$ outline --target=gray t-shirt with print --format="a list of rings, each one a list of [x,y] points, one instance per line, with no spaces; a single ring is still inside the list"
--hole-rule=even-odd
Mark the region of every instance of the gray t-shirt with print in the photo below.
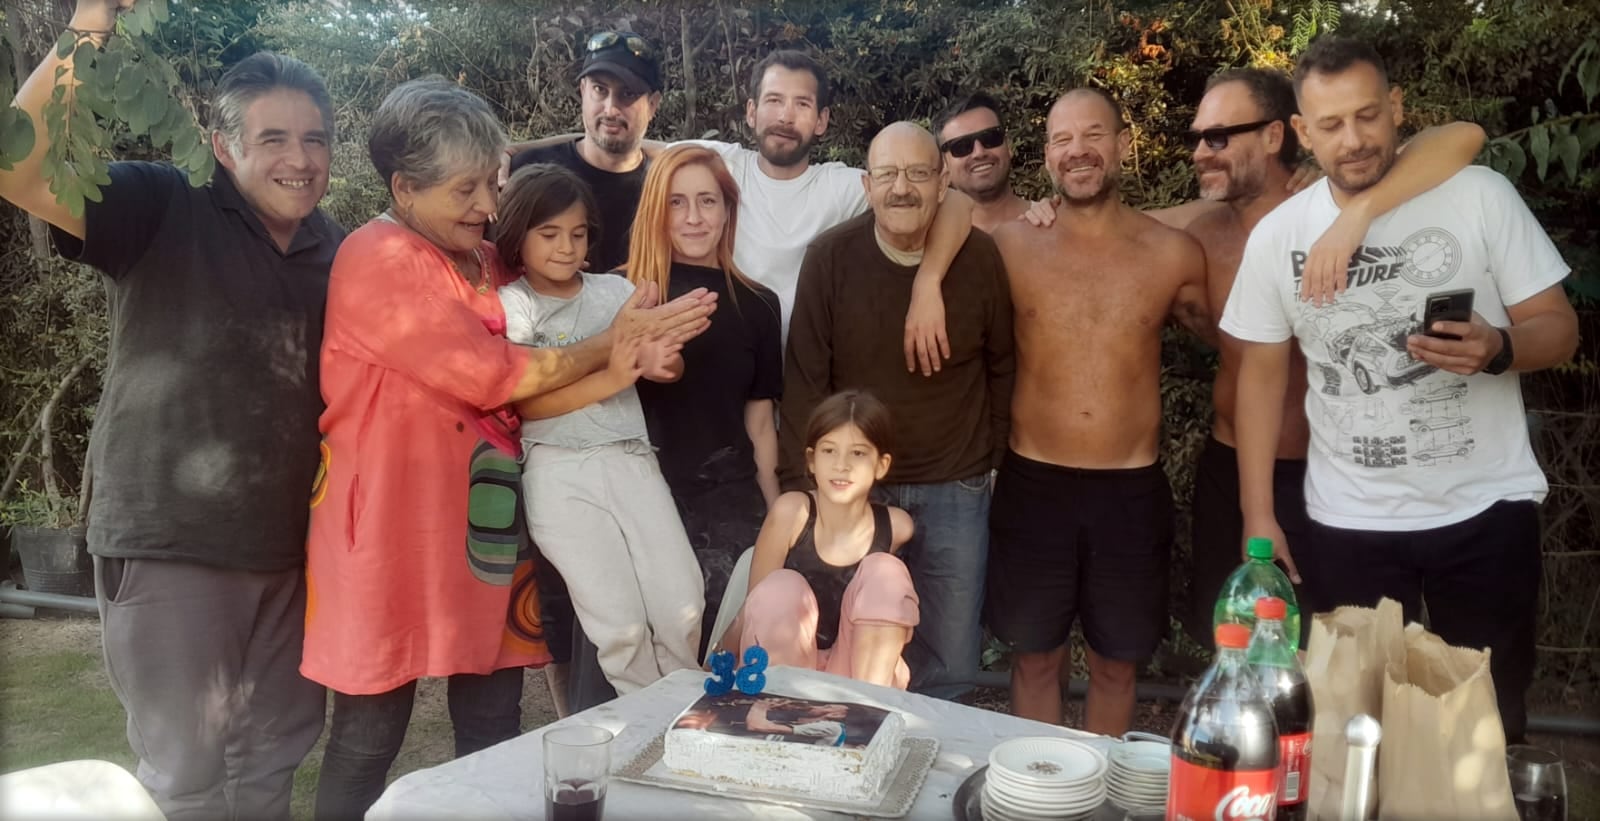
[[[576,297],[562,298],[537,293],[526,281],[520,279],[498,290],[507,317],[507,338],[514,343],[536,347],[559,347],[574,344],[604,331],[633,292],[633,285],[619,275],[581,273],[584,285]],[[560,416],[538,420],[523,419],[521,433],[524,450],[539,444],[578,449],[629,441],[649,442],[645,420],[635,388],[631,386],[613,396]]]

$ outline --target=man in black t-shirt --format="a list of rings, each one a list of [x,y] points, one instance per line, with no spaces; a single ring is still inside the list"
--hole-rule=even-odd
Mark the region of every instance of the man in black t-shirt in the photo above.
[[[299,675],[307,597],[304,563],[310,492],[317,470],[321,403],[317,368],[330,266],[344,232],[316,207],[327,188],[333,109],[321,78],[299,61],[262,52],[229,69],[217,86],[210,145],[219,165],[208,185],[192,188],[183,172],[166,163],[115,162],[98,197],[75,215],[53,197],[42,167],[48,136],[42,115],[60,71],[71,72],[74,58],[52,51],[18,91],[15,104],[33,118],[35,149],[0,176],[0,196],[52,224],[60,253],[102,271],[110,299],[109,360],[90,444],[94,493],[87,519],[108,678],[128,714],[127,736],[139,760],[136,774],[169,821],[229,818],[288,819],[293,773],[324,727],[325,691]],[[82,0],[68,28],[82,38],[99,39],[114,28],[118,4]]]
[[[578,80],[584,135],[579,141],[522,151],[511,159],[511,172],[531,163],[551,163],[571,169],[591,187],[599,208],[600,235],[597,242],[591,237],[588,271],[594,272],[614,271],[627,261],[629,233],[638,205],[648,165],[641,145],[661,98],[661,76],[656,47],[634,33],[606,31],[590,38]]]

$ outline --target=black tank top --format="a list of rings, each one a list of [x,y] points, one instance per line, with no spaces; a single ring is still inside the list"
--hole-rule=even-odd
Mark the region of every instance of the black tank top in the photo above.
[[[813,496],[807,492],[808,519],[802,531],[788,553],[783,567],[801,573],[809,585],[818,603],[819,613],[816,638],[819,649],[830,649],[838,636],[840,613],[844,591],[856,574],[859,562],[846,566],[833,565],[824,561],[818,553],[814,537],[816,510]],[[889,551],[892,540],[892,526],[888,509],[885,505],[873,503],[871,507],[874,519],[874,534],[868,554]]]

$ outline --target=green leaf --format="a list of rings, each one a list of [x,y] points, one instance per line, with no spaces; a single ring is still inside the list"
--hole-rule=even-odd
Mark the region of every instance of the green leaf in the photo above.
[[[94,90],[96,95],[108,100],[114,101],[116,96],[118,77],[124,65],[125,59],[124,52],[118,49],[108,49],[99,56],[96,63]]]
[[[73,53],[77,42],[76,35],[69,31],[64,31],[61,35],[56,44],[55,52],[58,59],[65,60]]]
[[[167,106],[174,103],[159,89],[152,85],[146,85],[131,110],[127,123],[130,130],[134,135],[144,135],[148,133],[152,124],[160,121],[167,114]]]
[[[1600,119],[1591,119],[1580,124],[1578,128],[1578,134],[1580,142],[1580,152],[1587,153],[1600,146]]]
[[[146,4],[150,9],[150,13],[152,18],[155,23],[166,23],[169,19],[169,13],[166,0],[146,0]]]
[[[12,167],[13,163],[27,157],[33,150],[37,142],[33,121],[26,112],[14,107],[8,106],[0,110],[0,166],[8,170]]]
[[[1600,96],[1600,53],[1587,58],[1580,67],[1577,76],[1580,87],[1585,97],[1586,103],[1592,104],[1597,96]]]
[[[1575,184],[1579,178],[1580,166],[1580,145],[1578,137],[1574,134],[1566,133],[1556,144],[1558,155],[1566,169],[1569,182]]]
[[[1529,133],[1529,144],[1528,149],[1535,162],[1535,167],[1538,179],[1543,181],[1546,177],[1550,156],[1550,138],[1548,126],[1539,126],[1531,129]]]
[[[214,173],[215,157],[208,151],[204,156],[203,161],[197,166],[189,168],[189,182],[192,187],[198,188],[210,181]]]
[[[1492,155],[1491,164],[1514,183],[1519,181],[1525,170],[1527,160],[1525,152],[1517,142],[1511,140],[1497,139],[1492,144]]]
[[[134,37],[141,37],[150,33],[153,29],[149,3],[135,3],[131,10],[121,14],[118,18],[118,23],[124,30],[127,35]]]

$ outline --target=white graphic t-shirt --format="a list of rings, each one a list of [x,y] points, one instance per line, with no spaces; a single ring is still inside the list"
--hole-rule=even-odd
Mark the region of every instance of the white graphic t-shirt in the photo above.
[[[1463,521],[1501,500],[1543,500],[1548,485],[1531,449],[1517,374],[1462,376],[1437,369],[1407,355],[1406,337],[1419,332],[1426,296],[1440,291],[1474,290],[1474,310],[1493,326],[1509,325],[1506,309],[1560,282],[1571,270],[1508,180],[1491,169],[1470,166],[1439,186],[1375,221],[1350,264],[1347,291],[1333,303],[1319,308],[1296,297],[1308,249],[1339,215],[1326,178],[1282,204],[1261,221],[1250,236],[1221,323],[1222,330],[1242,340],[1272,344],[1296,337],[1310,369],[1306,409],[1312,434],[1305,488],[1308,513],[1317,521],[1337,528],[1385,531],[1423,530]]]
[[[741,200],[735,244],[735,264],[750,278],[774,291],[780,300],[784,343],[787,337],[799,272],[808,245],[819,234],[868,210],[862,171],[839,162],[811,163],[800,176],[789,180],[773,179],[760,170],[758,152],[740,145],[716,141],[694,140],[688,142],[718,151],[739,187]]]

